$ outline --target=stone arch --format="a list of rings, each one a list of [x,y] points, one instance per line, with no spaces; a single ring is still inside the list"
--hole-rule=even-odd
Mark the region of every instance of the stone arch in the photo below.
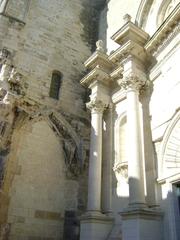
[[[125,112],[121,114],[118,118],[115,123],[115,161],[114,165],[119,165],[117,164],[124,161],[120,161],[123,159],[120,159],[120,155],[122,155],[120,147],[122,141],[123,142],[121,138],[122,138],[120,131],[121,131],[123,125],[123,128],[126,121],[127,122],[126,116],[126,112]],[[124,129],[123,130],[124,132]]]
[[[178,0],[163,0],[158,11],[157,18],[157,27],[159,27],[167,17],[172,11],[175,7],[180,1]]]
[[[53,232],[58,238],[62,237],[64,212],[66,208],[66,190],[65,192],[67,182],[65,172],[65,165],[62,145],[59,139],[46,120],[37,118],[36,120],[28,121],[24,125],[19,131],[21,131],[21,135],[16,154],[13,159],[9,160],[16,162],[15,174],[10,189],[10,200],[7,220],[11,227],[10,228],[9,234],[17,239],[29,237],[30,238],[50,238],[54,237]],[[76,200],[71,199],[76,205]],[[43,229],[40,228],[43,224]]]
[[[129,193],[128,180],[128,164],[126,156],[126,146],[127,148],[126,141],[126,135],[125,137],[126,132],[127,116],[126,112],[123,112],[118,118],[115,123],[115,157],[114,168],[113,168],[116,178],[116,184],[117,182],[116,189],[116,193],[118,197],[127,197]]]
[[[135,20],[138,25],[138,26],[143,28],[147,20],[148,14],[152,5],[154,0],[142,0],[139,7],[136,17],[136,20]]]
[[[178,111],[171,121],[167,129],[166,130],[161,146],[158,168],[158,178],[160,179],[169,177],[175,174],[179,173],[180,169],[180,111]]]
[[[157,0],[142,0],[137,13],[136,17],[136,21],[137,25],[143,29],[145,31],[152,36],[157,30],[164,21],[169,15],[179,2],[179,0],[165,0],[161,1]]]

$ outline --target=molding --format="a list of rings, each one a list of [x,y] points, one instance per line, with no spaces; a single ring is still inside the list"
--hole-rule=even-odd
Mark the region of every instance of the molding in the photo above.
[[[180,181],[180,173],[178,173],[176,174],[162,178],[158,178],[157,181],[159,184],[166,184],[167,182],[173,184],[179,181]]]
[[[141,0],[141,2],[138,10],[137,13],[135,20],[135,21],[138,25],[138,26],[142,28],[143,26],[144,24],[145,26],[148,16],[148,14],[152,5],[154,0]]]
[[[94,67],[99,66],[104,69],[109,70],[111,70],[116,66],[108,59],[108,55],[103,52],[99,50],[96,50],[85,62],[84,64],[86,68],[91,69],[96,68]]]
[[[110,75],[106,72],[99,66],[96,66],[93,70],[88,73],[80,82],[83,86],[85,86],[89,87],[94,81],[98,81],[105,84],[105,85],[109,85],[110,81]]]
[[[171,120],[171,121],[168,126],[166,130],[165,131],[162,143],[161,142],[161,147],[159,153],[159,160],[158,173],[158,177],[159,179],[163,179],[169,177],[167,172],[167,176],[164,176],[164,172],[165,168],[164,164],[165,164],[164,162],[165,154],[167,146],[167,144],[172,133],[177,124],[180,120],[180,111],[177,110],[176,114],[175,115]]]
[[[112,101],[114,104],[118,104],[117,103],[125,100],[126,98],[126,92],[124,90],[120,89],[116,90],[116,91],[112,93]]]
[[[128,40],[132,40],[132,41],[137,43],[141,45],[145,45],[144,44],[147,40],[149,37],[149,35],[147,33],[130,21],[128,21],[125,25],[118,30],[111,38],[112,40],[121,45],[125,43]]]
[[[159,210],[152,210],[147,208],[137,209],[139,208],[135,209],[128,208],[130,209],[125,209],[124,211],[120,213],[122,217],[123,220],[134,219],[140,219],[157,220],[162,220],[163,216],[163,212]]]
[[[166,47],[173,38],[179,33],[180,25],[179,20],[180,22],[180,13],[179,15],[180,7],[180,3],[179,3],[168,17],[155,33],[146,44],[145,47],[148,53],[153,54],[157,52],[161,51],[162,48]]]
[[[148,57],[146,51],[145,52],[144,47],[135,42],[131,40],[129,40],[121,46],[109,56],[109,60],[115,63],[119,62],[125,59],[130,55],[134,56],[142,62],[148,61]]]

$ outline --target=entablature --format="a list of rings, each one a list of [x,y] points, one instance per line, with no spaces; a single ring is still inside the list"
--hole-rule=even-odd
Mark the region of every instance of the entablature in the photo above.
[[[180,3],[179,3],[167,18],[164,22],[158,29],[146,44],[145,47],[146,51],[151,54],[153,54],[157,52],[159,48],[163,45],[167,45],[171,39],[175,37],[178,33],[179,35],[180,25]]]

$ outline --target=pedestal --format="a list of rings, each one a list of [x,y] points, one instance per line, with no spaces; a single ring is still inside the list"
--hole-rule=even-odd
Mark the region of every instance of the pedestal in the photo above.
[[[106,240],[111,231],[113,224],[113,218],[110,217],[103,214],[97,213],[87,213],[81,217],[80,237],[80,240]]]
[[[142,209],[128,209],[121,213],[122,219],[122,232],[123,240],[163,240],[162,235],[163,237],[162,228],[162,220],[163,216],[162,212],[156,210]]]

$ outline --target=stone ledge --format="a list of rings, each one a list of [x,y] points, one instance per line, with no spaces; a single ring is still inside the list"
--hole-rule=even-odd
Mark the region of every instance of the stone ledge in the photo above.
[[[110,216],[108,216],[99,212],[93,211],[95,212],[91,211],[93,212],[88,212],[83,215],[79,218],[80,220],[80,221],[84,222],[88,221],[89,222],[91,221],[96,222],[94,221],[99,222],[103,222],[101,221],[108,222],[113,222],[114,220],[114,218]]]
[[[120,216],[121,215],[123,220],[130,219],[136,219],[134,218],[153,220],[161,220],[163,217],[163,212],[160,210],[144,208],[140,209],[138,208],[130,209],[132,208],[127,209],[129,208],[126,209],[122,212],[120,212]]]

